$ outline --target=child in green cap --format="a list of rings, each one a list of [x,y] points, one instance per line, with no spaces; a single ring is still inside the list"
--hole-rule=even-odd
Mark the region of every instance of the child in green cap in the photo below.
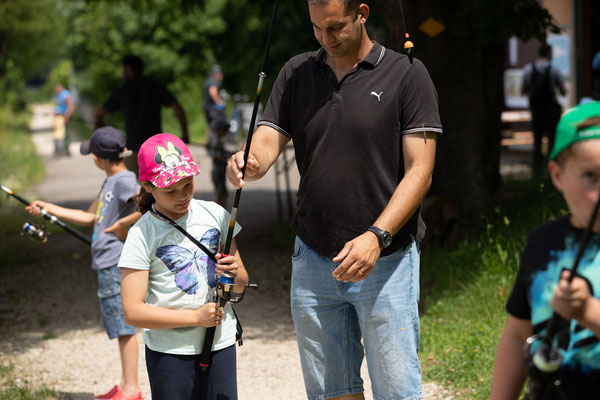
[[[573,266],[582,234],[588,225],[600,193],[600,101],[571,108],[563,115],[557,128],[555,142],[548,166],[553,185],[563,194],[570,213],[566,216],[539,226],[531,233],[521,256],[519,272],[506,306],[509,316],[497,350],[492,385],[492,399],[518,399],[527,376],[525,361],[540,343],[535,340],[529,351],[523,351],[526,340],[533,335],[543,336],[548,322],[556,311],[562,318],[553,344],[563,356],[559,371],[542,373],[535,399],[596,399],[600,390],[600,219],[596,214],[591,237],[579,264],[575,278],[569,283],[569,271]]]

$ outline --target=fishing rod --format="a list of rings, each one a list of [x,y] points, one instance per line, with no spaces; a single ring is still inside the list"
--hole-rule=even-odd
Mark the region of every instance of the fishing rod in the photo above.
[[[527,367],[530,377],[530,383],[527,388],[525,395],[525,400],[535,400],[540,398],[543,393],[545,387],[548,381],[558,387],[556,383],[560,384],[560,380],[556,379],[556,375],[563,361],[563,357],[560,351],[553,346],[554,339],[558,331],[562,318],[558,313],[554,312],[552,317],[548,322],[546,326],[546,331],[544,335],[535,334],[526,339],[524,346]],[[582,236],[578,251],[568,278],[568,282],[571,283],[576,275],[579,264],[583,256],[584,251],[592,235],[594,226],[600,207],[600,195],[595,205],[588,225]],[[542,341],[532,356],[531,354],[531,348],[533,344],[540,340]]]
[[[244,162],[241,171],[243,180],[245,174],[247,161],[249,156],[250,148],[258,111],[263,84],[266,77],[265,68],[270,48],[271,38],[278,7],[279,0],[275,0],[273,11],[266,42],[264,55],[259,77],[256,94],[245,147],[243,159]],[[217,290],[218,304],[219,308],[224,307],[231,297],[234,283],[234,275],[227,273],[223,273],[217,283]],[[212,357],[211,351],[216,328],[212,327],[206,330],[200,362],[199,364],[201,371],[205,371],[209,368]],[[231,212],[231,216],[224,250],[224,254],[229,254],[231,246],[240,200],[242,188],[237,189]]]
[[[57,225],[67,232],[76,237],[88,245],[91,245],[91,240],[80,232],[74,229],[58,218],[42,209],[40,209],[41,216],[53,224]],[[25,223],[23,229],[23,234],[40,241],[44,244],[47,240],[47,235],[45,231],[45,224],[40,227],[29,223]],[[5,186],[0,184],[0,189],[17,200],[28,206],[32,204],[31,203]]]
[[[399,0],[400,10],[402,15],[402,19],[404,28],[405,36],[406,39],[404,44],[404,48],[407,52],[408,57],[411,64],[413,63],[413,58],[414,44],[410,39],[410,35],[407,30],[406,25],[406,21],[404,11],[403,12],[402,0]]]

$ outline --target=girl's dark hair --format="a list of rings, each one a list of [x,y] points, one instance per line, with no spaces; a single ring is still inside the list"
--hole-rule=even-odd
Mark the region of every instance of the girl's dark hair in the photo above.
[[[137,204],[137,210],[143,214],[150,210],[152,206],[155,202],[153,195],[145,190],[143,186],[141,186],[139,193],[132,197]]]

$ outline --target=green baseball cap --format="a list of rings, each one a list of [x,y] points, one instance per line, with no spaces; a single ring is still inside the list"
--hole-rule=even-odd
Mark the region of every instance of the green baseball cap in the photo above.
[[[577,128],[581,123],[590,118],[595,117],[600,117],[600,102],[596,101],[576,106],[568,110],[563,114],[557,127],[554,146],[549,158],[553,160],[563,151],[576,142],[591,139],[600,138],[600,125],[592,126],[579,130]]]

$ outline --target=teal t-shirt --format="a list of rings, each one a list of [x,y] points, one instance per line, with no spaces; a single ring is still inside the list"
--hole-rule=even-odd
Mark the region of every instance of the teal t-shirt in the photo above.
[[[160,219],[147,212],[129,231],[118,266],[122,268],[149,270],[146,304],[171,309],[197,309],[212,299],[217,279],[215,265],[204,252],[191,241],[167,222]],[[191,203],[190,212],[176,222],[215,254],[223,243],[224,245],[231,215],[216,203],[193,199]],[[170,354],[191,355],[201,354],[206,328],[201,327],[184,327],[169,329],[144,329],[144,341],[151,350]],[[222,349],[235,343],[236,321],[229,303],[225,309],[222,325],[216,328],[212,351]],[[234,235],[242,228],[236,223]]]

